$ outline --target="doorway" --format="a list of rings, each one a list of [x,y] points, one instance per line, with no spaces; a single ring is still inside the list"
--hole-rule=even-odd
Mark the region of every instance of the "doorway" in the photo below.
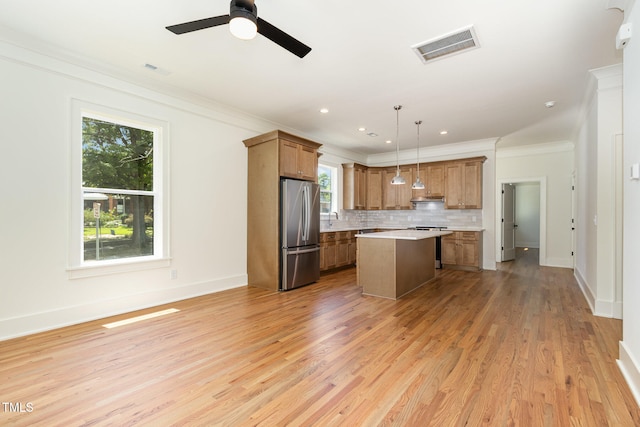
[[[534,253],[539,265],[546,265],[546,177],[537,177],[535,178],[519,178],[499,180],[497,188],[500,194],[496,199],[501,203],[496,220],[496,229],[500,234],[500,238],[496,239],[496,260],[506,261],[526,255],[530,258]],[[510,190],[513,194],[509,194]]]

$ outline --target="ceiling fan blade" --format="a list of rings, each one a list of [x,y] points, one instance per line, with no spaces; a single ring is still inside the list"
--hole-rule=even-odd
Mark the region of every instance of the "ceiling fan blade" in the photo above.
[[[174,25],[165,27],[166,29],[176,34],[182,34],[200,30],[217,26],[227,24],[229,23],[230,17],[228,14],[204,19]]]
[[[257,31],[261,34],[282,47],[299,57],[302,58],[310,52],[311,48],[259,17],[257,19]]]

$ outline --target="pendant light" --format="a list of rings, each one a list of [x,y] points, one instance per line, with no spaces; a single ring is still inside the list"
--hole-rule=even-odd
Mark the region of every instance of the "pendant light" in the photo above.
[[[412,190],[421,190],[425,188],[424,184],[420,178],[420,156],[419,152],[420,148],[420,125],[423,121],[419,120],[414,123],[417,125],[417,166],[416,173],[417,171],[416,181],[412,185]]]
[[[401,185],[406,183],[405,179],[400,175],[399,160],[399,110],[403,107],[400,105],[396,105],[394,108],[396,112],[396,151],[397,169],[396,176],[392,177],[391,184],[394,185]]]

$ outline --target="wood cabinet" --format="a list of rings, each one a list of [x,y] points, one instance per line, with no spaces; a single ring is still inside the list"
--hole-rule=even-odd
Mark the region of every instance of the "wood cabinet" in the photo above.
[[[383,168],[368,168],[366,172],[367,191],[366,192],[366,210],[378,210],[382,209],[382,186]]]
[[[340,267],[344,266],[349,265],[349,248],[351,231],[346,231],[344,232],[336,232],[336,267]]]
[[[412,205],[411,201],[412,195],[412,191],[411,186],[413,182],[413,167],[410,165],[400,165],[399,174],[405,179],[406,183],[402,185],[395,185],[391,184],[391,181],[398,172],[397,167],[389,168],[385,168],[382,177],[382,195],[383,209],[389,210],[394,209],[411,209]]]
[[[417,168],[415,164],[400,165],[400,174],[407,183],[403,185],[391,185],[391,179],[396,175],[397,167],[368,167],[362,164],[352,163],[343,164],[343,208],[361,210],[385,210],[414,209],[411,199],[420,199],[424,201],[444,198],[446,209],[482,209],[482,166],[487,157],[476,157],[474,158],[426,163],[420,165],[420,177],[425,185],[425,189],[412,191],[411,186],[417,177]]]
[[[355,236],[356,232],[353,232],[352,235],[349,240],[349,263],[350,265],[354,265],[356,264],[357,254],[357,238],[355,238]]]
[[[280,243],[279,239],[280,223],[279,209],[280,177],[284,176],[317,181],[317,151],[321,144],[277,130],[242,141],[248,149],[247,227],[247,272],[249,285],[271,290],[278,290],[280,283]],[[293,171],[303,171],[303,174],[289,174]]]
[[[482,236],[481,232],[469,231],[457,231],[441,237],[441,261],[444,268],[453,268],[475,270],[480,270],[482,267]]]
[[[363,165],[355,163],[347,163],[342,165],[343,167],[343,209],[365,210],[367,206],[367,167]]]
[[[327,232],[325,233],[321,233],[320,238],[320,270],[323,271],[335,268],[336,266],[336,232]]]
[[[427,198],[439,198],[444,197],[444,193],[445,189],[444,186],[444,163],[436,163],[432,164],[427,164],[426,169],[426,175],[425,190]]]
[[[289,139],[282,138],[279,140],[280,148],[279,164],[280,166],[280,176],[307,180],[317,182],[317,147],[304,143],[293,141]]]
[[[447,162],[444,167],[445,187],[445,208],[450,209],[482,209],[482,164],[485,158],[474,158],[460,161]]]
[[[349,266],[355,264],[356,254],[356,241],[355,237],[356,231],[340,231],[338,232],[325,232],[321,233],[320,256],[321,271],[329,270],[340,267]]]

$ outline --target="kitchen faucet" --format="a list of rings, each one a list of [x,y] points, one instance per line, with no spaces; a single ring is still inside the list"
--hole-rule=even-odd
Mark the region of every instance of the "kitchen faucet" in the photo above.
[[[336,218],[336,220],[339,220],[339,217],[337,212],[331,212],[329,215],[329,222],[328,224],[330,228],[332,226],[331,217],[332,214],[335,214]]]

